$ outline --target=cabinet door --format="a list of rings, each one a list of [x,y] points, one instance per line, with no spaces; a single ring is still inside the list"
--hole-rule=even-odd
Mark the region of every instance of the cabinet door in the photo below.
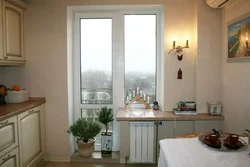
[[[212,128],[213,129],[219,130],[222,129],[223,125],[224,122],[220,120],[212,120],[210,121],[195,121],[195,132],[212,132]]]
[[[42,152],[41,133],[41,112],[39,108],[35,108],[35,109],[27,111],[18,115],[19,135],[19,143],[20,157],[20,161],[21,167],[29,167]]]
[[[24,52],[23,50],[24,46],[23,41],[24,41],[23,37],[24,21],[24,11],[16,6],[8,2],[4,1],[4,9],[3,16],[4,28],[3,26],[4,32],[4,58],[7,60],[24,60]]]
[[[6,119],[2,121],[0,121],[0,152],[4,151],[5,150],[9,151],[18,145],[17,128],[17,117],[15,116],[8,119]]]
[[[18,148],[15,148],[15,149],[1,156],[0,161],[0,166],[3,167],[19,167],[19,159]]]

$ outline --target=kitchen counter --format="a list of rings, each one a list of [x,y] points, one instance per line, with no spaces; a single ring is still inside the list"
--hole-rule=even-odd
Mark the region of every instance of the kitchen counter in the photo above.
[[[38,106],[45,103],[46,102],[45,98],[30,98],[30,100],[22,103],[16,104],[11,104],[1,105],[0,108],[0,121],[16,115],[23,112]]]
[[[223,120],[225,119],[224,116],[213,116],[206,113],[199,113],[196,115],[176,115],[174,114],[170,111],[164,111],[149,109],[143,109],[135,108],[130,111],[124,108],[120,108],[118,111],[116,118],[117,121],[174,121],[172,120],[181,121],[200,121],[205,120],[203,121],[210,120]]]

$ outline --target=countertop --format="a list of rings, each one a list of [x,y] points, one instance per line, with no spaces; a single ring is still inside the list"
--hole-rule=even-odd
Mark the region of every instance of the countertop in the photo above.
[[[45,98],[40,98],[41,97],[37,98],[30,98],[30,100],[22,103],[16,104],[11,104],[1,105],[0,108],[0,121],[16,115],[23,112],[38,106],[45,103],[46,102]]]
[[[124,108],[120,108],[118,111],[116,118],[117,121],[174,121],[172,120],[181,121],[197,121],[204,120],[202,121],[211,120],[223,120],[225,119],[224,116],[213,116],[206,113],[199,113],[196,115],[186,115],[184,116],[176,115],[169,111],[164,111],[149,109],[142,109],[136,108],[131,110],[131,111]]]

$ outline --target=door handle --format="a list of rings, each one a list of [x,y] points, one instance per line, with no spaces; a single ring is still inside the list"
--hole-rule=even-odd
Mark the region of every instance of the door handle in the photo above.
[[[27,113],[31,114],[34,113],[34,110],[31,110]]]
[[[7,157],[3,158],[2,157],[2,162],[4,162],[10,159],[11,157],[10,153]]]
[[[40,110],[31,110],[27,113],[31,114],[36,112]]]

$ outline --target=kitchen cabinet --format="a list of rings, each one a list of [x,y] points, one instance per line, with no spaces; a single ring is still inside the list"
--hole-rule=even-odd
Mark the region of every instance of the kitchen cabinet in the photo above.
[[[212,120],[214,121],[210,120],[212,121],[195,121],[195,128],[194,132],[212,132],[212,129],[221,130],[223,126],[224,121],[220,121]]]
[[[4,28],[3,26],[4,34],[4,58],[8,60],[24,60],[23,45],[23,38],[24,18],[24,10],[6,1],[4,1],[4,7],[3,16]]]
[[[0,167],[36,167],[44,159],[43,156],[45,149],[45,124],[44,120],[45,104],[44,106],[45,101],[41,100],[30,100],[21,104],[7,104],[4,106],[0,106],[0,110],[4,112],[5,114],[0,115]]]
[[[41,106],[40,106],[27,111],[22,113],[18,115],[19,142],[20,160],[20,166],[23,167],[29,167],[40,158],[43,156],[43,150],[44,146],[42,141],[44,141],[43,137],[44,135],[44,131],[42,127],[44,118],[43,114],[45,109]]]
[[[0,143],[0,152],[5,151],[9,151],[17,146],[18,144],[17,120],[17,116],[15,116],[10,118],[2,121],[0,121],[0,134],[1,138]]]
[[[1,30],[0,37],[0,65],[9,65],[7,66],[16,65],[21,65],[25,64],[24,49],[24,17],[25,5],[22,1],[18,0],[6,0],[0,2],[2,3],[0,3],[2,11],[0,11],[0,19],[1,23],[3,23],[0,27],[0,32]]]
[[[3,26],[2,25],[4,24],[1,25],[2,22],[3,24],[3,14],[2,9],[4,8],[1,8],[3,5],[3,1],[1,0],[0,3],[0,58],[0,62],[3,62],[4,57],[4,53],[3,49],[4,51],[4,46],[3,41],[4,43],[3,38]]]
[[[0,155],[0,166],[3,167],[17,167],[21,166],[19,164],[19,158],[18,147],[16,147],[16,148],[6,153],[3,153],[3,155]]]

